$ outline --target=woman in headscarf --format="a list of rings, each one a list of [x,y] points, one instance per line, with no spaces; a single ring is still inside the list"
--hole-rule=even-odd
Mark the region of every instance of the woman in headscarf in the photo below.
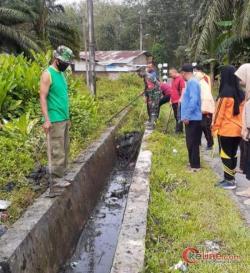
[[[249,143],[250,135],[249,118],[250,98],[250,63],[248,63],[240,66],[240,68],[236,71],[235,75],[240,79],[241,83],[241,85],[245,86],[246,96],[246,101],[245,106],[243,112],[243,119],[242,134],[243,142],[242,140],[242,145],[243,149],[241,149],[242,157],[241,169],[242,169],[244,174],[246,174],[246,178],[250,181],[250,141]],[[240,192],[237,192],[237,195],[241,196],[248,197],[250,198],[250,188],[249,188],[244,191]],[[250,205],[250,200],[246,200],[244,204]]]
[[[237,151],[241,140],[242,122],[242,115],[244,104],[244,93],[241,89],[239,83],[239,79],[235,76],[236,68],[233,66],[226,66],[222,69],[221,76],[221,80],[219,92],[219,97],[217,103],[217,108],[215,113],[214,120],[212,128],[213,135],[217,135],[218,137],[220,152],[221,159],[223,164],[224,174],[224,180],[216,185],[225,189],[236,189],[235,176],[235,171],[237,164]]]

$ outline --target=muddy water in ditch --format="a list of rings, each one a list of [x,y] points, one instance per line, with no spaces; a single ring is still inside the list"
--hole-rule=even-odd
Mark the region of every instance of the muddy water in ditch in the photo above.
[[[139,149],[141,135],[137,134],[130,134],[118,139],[118,156],[120,159],[110,175],[109,180],[105,189],[89,220],[85,226],[73,256],[60,271],[59,273],[106,273],[110,272],[112,265],[125,208],[127,200],[127,196],[132,179],[137,153]]]

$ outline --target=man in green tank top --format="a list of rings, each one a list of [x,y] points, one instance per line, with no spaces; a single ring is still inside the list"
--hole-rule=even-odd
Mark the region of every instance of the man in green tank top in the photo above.
[[[63,73],[72,62],[73,54],[72,50],[64,46],[59,46],[55,52],[54,50],[54,57],[52,65],[45,71],[43,73],[41,77],[40,88],[40,99],[41,109],[44,119],[43,128],[50,141],[51,151],[52,171],[53,177],[62,177],[64,174],[67,167],[69,144],[69,125],[70,123],[69,108],[68,87],[66,79]]]

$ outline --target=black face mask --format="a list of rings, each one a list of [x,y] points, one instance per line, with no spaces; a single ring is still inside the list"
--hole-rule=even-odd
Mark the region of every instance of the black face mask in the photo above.
[[[61,72],[66,72],[64,71],[68,68],[69,64],[58,60],[57,65],[58,70]]]

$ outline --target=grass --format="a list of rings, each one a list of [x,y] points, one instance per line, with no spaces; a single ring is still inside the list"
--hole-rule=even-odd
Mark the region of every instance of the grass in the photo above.
[[[86,149],[91,142],[100,136],[100,135],[107,127],[116,122],[117,117],[115,117],[110,123],[106,123],[113,115],[119,111],[137,96],[143,89],[142,80],[136,75],[129,74],[131,75],[121,75],[118,80],[110,80],[106,78],[99,79],[97,82],[97,101],[99,106],[97,111],[99,111],[98,116],[99,121],[97,126],[87,136],[82,139],[76,139],[71,142],[71,158],[75,158],[79,153],[79,145],[82,149]],[[142,121],[145,117],[145,111],[141,108],[142,102],[142,98],[139,98],[131,105],[132,113],[140,117],[133,121],[133,115],[128,115],[121,129],[121,133],[126,130],[130,130],[135,127],[135,122],[138,127],[141,131],[141,125],[145,125]],[[82,93],[88,92],[85,88]]]
[[[139,99],[136,103],[131,106],[131,108],[130,112],[125,119],[121,127],[118,132],[118,135],[121,135],[126,134],[126,133],[135,131],[142,132],[144,131],[144,123],[147,119],[147,115],[145,103],[143,102],[143,98],[139,98]]]
[[[166,135],[162,133],[167,119],[167,106],[164,110],[156,129],[149,140],[148,144],[153,153],[151,179],[151,197],[149,206],[148,221],[146,244],[146,254],[145,273],[158,273],[172,272],[169,268],[178,263],[182,258],[182,253],[186,247],[198,247],[204,244],[205,240],[217,240],[221,247],[221,254],[230,255],[239,255],[241,260],[238,262],[219,264],[210,262],[201,262],[189,266],[188,272],[197,273],[250,273],[250,232],[240,214],[238,209],[225,191],[214,187],[217,178],[211,169],[203,162],[203,168],[202,172],[195,174],[190,174],[186,172],[187,156],[184,137],[178,136],[171,133]],[[170,127],[173,133],[173,120]],[[173,152],[174,148],[178,152]]]

